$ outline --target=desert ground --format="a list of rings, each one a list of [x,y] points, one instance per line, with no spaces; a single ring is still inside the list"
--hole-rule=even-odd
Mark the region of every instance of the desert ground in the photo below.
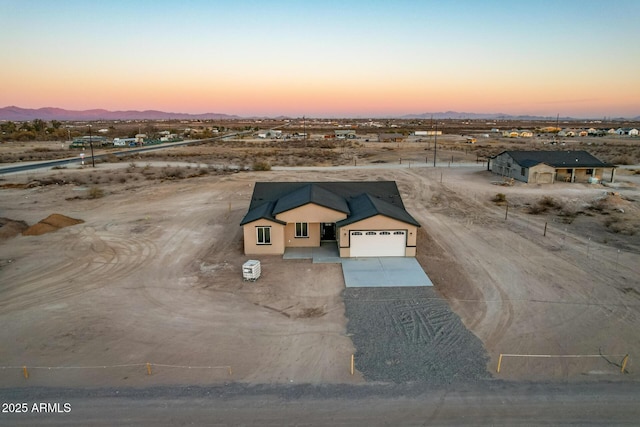
[[[474,153],[459,149],[443,150],[435,168],[424,158],[425,146],[389,144],[388,149],[364,145],[356,159],[346,156],[341,166],[318,168],[275,167],[269,171],[230,172],[210,169],[205,161],[169,164],[152,156],[88,167],[5,175],[0,182],[0,215],[5,223],[0,244],[0,334],[0,383],[6,386],[144,386],[166,384],[278,383],[361,384],[367,380],[357,369],[352,377],[349,371],[350,356],[358,351],[347,328],[342,272],[339,264],[320,264],[271,256],[261,257],[263,276],[256,282],[243,282],[240,267],[249,258],[242,253],[241,222],[255,181],[396,180],[408,210],[421,224],[417,258],[434,284],[436,296],[448,304],[469,331],[482,341],[487,354],[486,369],[494,378],[520,380],[637,379],[640,316],[640,183],[634,170],[618,170],[617,182],[611,186],[578,184],[526,185],[502,186]],[[50,233],[26,236],[17,232],[55,213],[84,221]],[[504,358],[500,374],[495,372],[499,354],[604,355],[591,358]],[[620,373],[622,358],[629,353],[625,374]],[[496,193],[503,193],[508,205],[496,200]],[[28,381],[23,377],[23,366],[30,367]],[[146,363],[151,363],[152,375],[148,375]]]

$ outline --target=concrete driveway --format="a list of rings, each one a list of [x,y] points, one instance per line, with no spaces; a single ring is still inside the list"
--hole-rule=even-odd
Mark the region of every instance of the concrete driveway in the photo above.
[[[411,257],[374,257],[370,258],[350,258],[342,260],[342,267],[346,287],[402,287],[433,286],[431,281],[415,258]]]

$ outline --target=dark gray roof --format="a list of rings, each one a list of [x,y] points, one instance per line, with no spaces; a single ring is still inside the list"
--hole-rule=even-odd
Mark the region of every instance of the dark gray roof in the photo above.
[[[377,198],[365,193],[349,199],[349,206],[351,210],[351,215],[335,224],[340,227],[360,221],[377,215],[381,215],[411,224],[415,225],[419,227],[420,225],[405,209],[394,205],[381,198]]]
[[[348,218],[355,217],[362,219],[372,216],[365,212],[377,211],[372,215],[380,214],[419,226],[417,222],[406,212],[395,181],[367,181],[363,182],[354,181],[350,182],[256,182],[248,211],[239,225],[243,225],[262,218],[281,223],[274,217],[279,213],[310,203],[317,204],[347,214]],[[369,196],[369,202],[361,198],[365,194]]]
[[[267,219],[277,223],[286,224],[285,222],[276,219],[272,213],[275,203],[270,201],[264,203],[249,210],[243,219],[241,225],[260,219]]]
[[[308,184],[285,195],[278,199],[273,210],[273,216],[301,206],[309,203],[313,203],[322,206],[344,213],[349,213],[349,209],[344,198],[338,196],[326,189],[317,185],[312,184]]]
[[[530,167],[540,163],[544,163],[557,168],[568,167],[613,167],[613,165],[601,161],[586,151],[505,151],[515,162],[524,167]]]

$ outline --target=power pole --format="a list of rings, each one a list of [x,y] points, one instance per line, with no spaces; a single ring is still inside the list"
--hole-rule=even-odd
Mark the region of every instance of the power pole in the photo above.
[[[92,142],[92,126],[93,125],[89,124],[89,135],[90,139],[89,139],[91,151],[92,167],[95,168],[95,164],[94,153]]]
[[[436,120],[434,136],[434,161],[433,166],[436,167],[437,149],[437,120]]]

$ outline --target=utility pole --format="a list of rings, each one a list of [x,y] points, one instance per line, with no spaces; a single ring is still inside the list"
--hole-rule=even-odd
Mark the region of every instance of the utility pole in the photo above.
[[[434,136],[434,157],[433,166],[436,167],[437,151],[437,120],[436,120]]]
[[[89,139],[91,151],[92,167],[95,168],[95,164],[94,153],[92,142],[92,125],[90,124],[88,125],[89,129]]]

